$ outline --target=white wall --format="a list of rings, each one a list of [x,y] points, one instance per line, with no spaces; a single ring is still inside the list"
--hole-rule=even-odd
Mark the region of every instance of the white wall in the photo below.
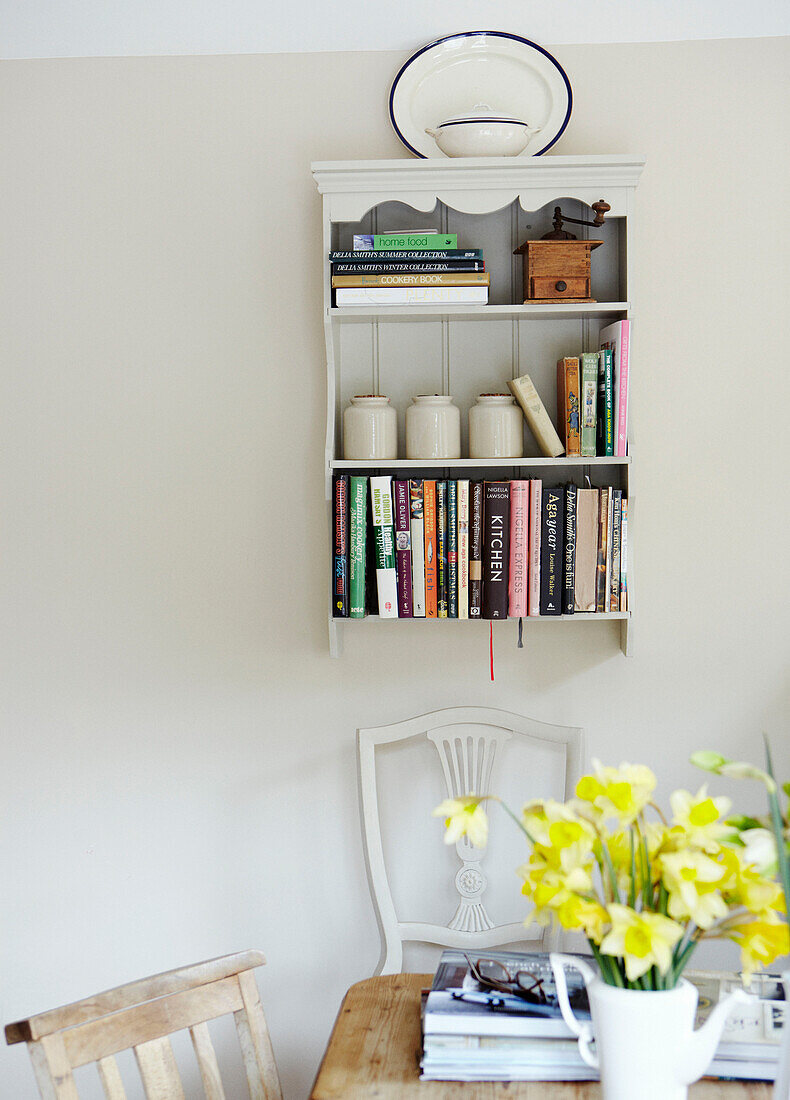
[[[399,54],[8,62],[2,70],[6,310],[2,331],[2,620],[5,630],[2,790],[2,1021],[8,1021],[137,976],[252,945],[270,958],[260,983],[289,1100],[306,1096],[343,990],[374,968],[379,942],[366,887],[355,798],[353,730],[459,701],[504,706],[548,721],[585,725],[592,755],[645,761],[660,773],[662,792],[700,780],[685,759],[698,746],[756,758],[762,729],[771,735],[783,774],[789,775],[787,511],[782,442],[787,420],[788,133],[788,39],[672,45],[564,47],[555,51],[575,84],[574,115],[556,153],[639,152],[648,157],[637,200],[641,230],[635,258],[638,337],[633,396],[639,502],[637,656],[622,658],[613,626],[533,623],[519,652],[510,626],[497,632],[496,683],[488,682],[485,628],[424,632],[424,624],[369,624],[351,633],[341,662],[328,659],[324,620],[327,553],[323,491],[324,352],[320,313],[320,203],[309,173],[310,160],[401,156],[386,119],[386,91]],[[31,1100],[36,1092],[24,1049],[1,1049],[2,1096]],[[760,792],[731,784],[726,789],[756,808]]]
[[[790,34],[790,11],[783,0],[753,0],[747,7],[737,0],[609,0],[603,5],[592,5],[586,0],[565,0],[559,5],[531,0],[497,0],[496,5],[481,5],[478,0],[400,0],[394,20],[392,7],[363,0],[344,0],[343,5],[306,0],[293,0],[286,5],[260,0],[226,0],[196,4],[183,0],[101,0],[96,4],[83,0],[28,0],[23,4],[0,0],[3,32],[0,57],[17,58],[199,54],[398,50],[405,55],[436,38],[468,29],[504,29],[540,43],[642,42],[770,36]]]

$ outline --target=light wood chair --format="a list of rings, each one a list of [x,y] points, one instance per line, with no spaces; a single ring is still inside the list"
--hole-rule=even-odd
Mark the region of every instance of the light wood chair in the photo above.
[[[127,1100],[115,1054],[133,1049],[147,1100],[186,1100],[169,1035],[189,1029],[207,1100],[226,1100],[207,1022],[233,1012],[248,1083],[251,1100],[282,1100],[280,1083],[253,970],[266,962],[260,951],[246,951],[145,978],[8,1025],[5,1030],[7,1044],[27,1042],[42,1100],[80,1100],[72,1070],[96,1062],[107,1100]]]
[[[458,897],[457,909],[447,925],[399,920],[385,863],[377,775],[377,748],[412,739],[433,742],[444,779],[445,796],[451,798],[470,793],[497,793],[496,766],[507,743],[515,739],[537,755],[544,754],[535,767],[545,766],[546,750],[561,757],[560,780],[553,790],[540,783],[540,796],[565,800],[572,797],[581,772],[583,755],[583,730],[550,724],[500,710],[478,707],[456,707],[428,713],[402,722],[357,730],[360,801],[368,878],[382,937],[382,955],[376,973],[398,973],[403,967],[403,942],[414,941],[450,948],[477,950],[519,942],[538,952],[551,949],[557,945],[556,935],[548,930],[524,927],[522,922],[494,925],[482,899],[488,883],[480,866],[486,851],[473,847],[465,837],[455,845],[460,864],[454,882]],[[437,832],[436,845],[442,844]]]

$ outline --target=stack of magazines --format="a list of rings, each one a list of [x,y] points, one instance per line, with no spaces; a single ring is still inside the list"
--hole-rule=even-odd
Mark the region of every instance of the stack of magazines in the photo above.
[[[456,1081],[513,1080],[568,1081],[597,1079],[597,1073],[582,1061],[576,1041],[561,1016],[548,955],[511,952],[464,952],[447,949],[442,955],[431,989],[423,999],[422,1016],[423,1047],[420,1079]],[[747,988],[759,999],[735,1007],[728,1018],[714,1058],[707,1071],[707,1076],[738,1079],[774,1080],[776,1074],[785,1015],[785,997],[779,974],[756,974]],[[690,970],[683,975],[700,990],[696,1027],[703,1023],[715,1005],[732,987],[742,985],[739,974]],[[567,970],[566,974],[570,1004],[577,1019],[591,1019],[585,988],[578,972]]]

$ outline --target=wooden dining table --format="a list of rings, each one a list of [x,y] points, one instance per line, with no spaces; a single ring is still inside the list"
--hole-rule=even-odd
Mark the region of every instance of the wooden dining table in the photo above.
[[[352,986],[344,998],[309,1100],[488,1100],[594,1100],[601,1097],[600,1084],[592,1082],[559,1083],[533,1082],[423,1082],[419,1080],[420,1034],[420,990],[431,985],[432,974],[398,974],[369,978]],[[689,1100],[770,1100],[772,1087],[765,1082],[727,1081],[705,1079],[690,1087]]]

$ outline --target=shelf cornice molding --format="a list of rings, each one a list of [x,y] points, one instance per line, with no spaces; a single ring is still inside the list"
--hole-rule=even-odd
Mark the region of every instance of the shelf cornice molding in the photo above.
[[[517,199],[524,211],[531,212],[559,198],[577,199],[589,205],[603,197],[611,206],[610,216],[623,216],[627,211],[629,196],[638,183],[645,161],[643,156],[618,154],[614,155],[536,157],[530,158],[461,158],[453,159],[314,162],[311,166],[314,179],[327,207],[331,221],[359,221],[375,205],[394,198],[420,211],[431,212],[439,201],[459,212],[475,214],[490,213],[503,208]]]

